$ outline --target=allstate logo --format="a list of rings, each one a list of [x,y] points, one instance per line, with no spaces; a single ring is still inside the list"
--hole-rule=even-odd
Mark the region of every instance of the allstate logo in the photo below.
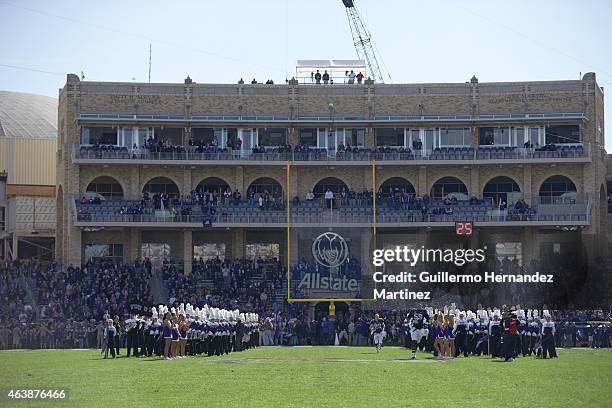
[[[343,237],[336,233],[332,232],[325,232],[317,237],[314,241],[312,247],[312,254],[316,262],[323,266],[331,268],[338,267],[347,260],[349,253],[349,249],[347,244]]]

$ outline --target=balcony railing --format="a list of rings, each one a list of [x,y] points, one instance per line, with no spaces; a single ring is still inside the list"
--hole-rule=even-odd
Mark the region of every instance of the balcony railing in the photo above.
[[[507,208],[495,205],[491,199],[479,200],[473,203],[469,200],[446,205],[438,200],[428,202],[426,214],[421,209],[424,204],[391,202],[384,198],[377,204],[376,219],[377,225],[386,226],[408,223],[432,225],[468,221],[479,223],[520,223],[527,224],[537,222],[579,225],[588,225],[590,209],[590,199],[588,195],[572,193],[562,197],[533,197],[531,206],[519,209],[512,204]],[[98,204],[79,204],[74,200],[73,210],[78,223],[95,226],[101,223],[122,224],[126,223],[187,224],[194,224],[233,225],[257,224],[273,226],[287,225],[287,212],[283,209],[261,209],[247,202],[219,204],[212,215],[202,214],[199,204],[183,205],[183,213],[179,210],[154,210],[151,202],[137,214],[119,214],[121,208],[127,209],[141,202],[133,200],[102,201]],[[365,200],[355,201],[351,199],[340,200],[335,199],[334,209],[326,209],[322,200],[294,204],[290,209],[291,224],[327,225],[334,224],[364,226],[371,226],[373,222],[373,205]]]
[[[129,149],[125,147],[111,146],[73,146],[73,157],[77,160],[96,160],[105,161],[109,160],[170,161],[234,161],[279,162],[311,162],[324,161],[347,162],[392,161],[417,162],[499,160],[526,160],[591,159],[591,144],[584,145],[559,145],[556,150],[547,150],[530,148],[493,146],[467,147],[455,147],[415,150],[404,148],[381,148],[377,150],[362,148],[338,151],[319,148],[297,151],[289,147],[265,148],[265,152],[254,152],[250,150],[237,150],[219,149],[215,151],[198,152],[195,148],[186,151],[182,148],[174,148],[159,152],[150,151],[144,148]]]

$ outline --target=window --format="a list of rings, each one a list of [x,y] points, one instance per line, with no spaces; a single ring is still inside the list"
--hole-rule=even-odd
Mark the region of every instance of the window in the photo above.
[[[364,146],[365,142],[365,129],[345,129],[345,145],[353,147],[359,147]]]
[[[300,129],[300,139],[299,144],[303,146],[313,147],[317,147],[318,137],[318,129],[314,128],[307,128],[303,129]]]
[[[439,147],[467,146],[471,146],[471,133],[470,128],[444,128],[440,130],[440,140]]]
[[[205,244],[193,245],[193,256],[194,260],[199,261],[206,261],[218,258],[224,261],[225,257],[226,245],[223,243],[203,243]]]
[[[568,177],[558,175],[550,177],[544,181],[540,188],[539,193],[540,197],[557,197],[569,192],[576,192],[577,190],[575,185]]]
[[[171,252],[171,248],[169,244],[165,243],[141,243],[141,253],[142,257],[147,258],[151,260],[162,260],[165,258],[170,258]]]
[[[510,128],[506,127],[480,127],[479,130],[479,144],[484,146],[489,145],[495,145],[510,146]]]
[[[487,183],[484,188],[483,195],[484,198],[491,198],[494,205],[498,205],[500,201],[510,204],[514,202],[514,199],[517,199],[520,194],[513,194],[516,193],[521,193],[518,184],[511,178],[503,176],[499,176],[494,178]]]
[[[84,250],[86,259],[90,259],[95,261],[102,260],[109,260],[114,262],[118,262],[122,261],[123,255],[123,244],[86,244]]]
[[[376,128],[375,131],[376,146],[405,146],[404,137],[404,128]]]
[[[65,140],[65,125],[64,118],[62,118],[60,124],[60,144],[63,145]]]
[[[258,131],[258,141],[259,146],[270,146],[268,147],[285,146],[287,143],[287,128],[259,128]]]
[[[102,176],[95,179],[87,186],[86,191],[87,193],[91,192],[99,194],[108,199],[118,199],[123,197],[123,191],[121,186],[116,180],[111,177]]]
[[[212,144],[215,137],[215,129],[211,128],[192,128],[192,137],[193,143],[197,145],[201,144],[206,145]],[[219,141],[219,139],[216,140]]]
[[[512,127],[511,130],[512,137],[512,141],[511,146],[523,147],[524,145],[528,140],[526,137],[525,127]]]
[[[84,126],[81,130],[81,144],[84,145],[89,145],[90,143],[90,136],[89,128],[85,127]]]
[[[258,259],[260,258],[265,260],[268,259],[279,259],[280,252],[280,248],[279,244],[273,243],[255,243],[251,244],[246,244],[246,257],[249,259]]]
[[[564,144],[581,143],[580,129],[579,125],[553,125],[551,126],[546,126],[545,130],[546,132],[546,144]]]
[[[464,183],[460,180],[454,177],[443,177],[434,184],[431,190],[431,197],[435,199],[440,199],[444,198],[450,194],[451,195],[460,199],[467,199],[467,188]]]
[[[522,242],[496,242],[496,243],[488,245],[488,248],[491,247],[495,248],[495,254],[494,252],[495,259],[503,265],[507,263],[508,261],[512,262],[516,262],[518,266],[522,266]],[[511,271],[505,271],[507,273]]]

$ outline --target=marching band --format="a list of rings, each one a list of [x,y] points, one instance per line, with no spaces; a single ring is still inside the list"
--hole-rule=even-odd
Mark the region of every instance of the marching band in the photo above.
[[[229,310],[207,307],[195,308],[189,303],[179,305],[178,309],[161,305],[151,308],[151,316],[142,316],[135,314],[125,321],[127,357],[148,357],[157,356],[167,360],[175,359],[198,355],[218,356],[259,346],[259,316],[255,313],[242,313],[238,310]],[[112,358],[116,357],[115,348],[118,352],[118,326],[110,319],[106,319],[107,325],[104,331],[104,347],[102,353],[106,359],[110,353]]]

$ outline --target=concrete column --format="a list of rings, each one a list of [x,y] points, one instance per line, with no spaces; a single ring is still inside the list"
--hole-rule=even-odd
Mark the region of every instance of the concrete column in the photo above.
[[[474,196],[477,197],[481,197],[480,183],[479,170],[478,166],[472,166],[470,169],[470,184],[468,187],[468,189],[470,197]]]
[[[366,128],[365,131],[364,139],[364,143],[366,147],[371,147],[375,146],[375,136],[373,128]]]
[[[183,171],[183,185],[181,191],[182,195],[189,194],[190,194],[193,189],[192,182],[192,170],[188,168],[184,168]]]
[[[129,228],[129,246],[128,250],[124,254],[124,262],[133,262],[136,258],[140,257],[141,245],[141,231],[136,228]]]
[[[245,254],[246,239],[246,235],[244,229],[240,228],[233,228],[232,231],[232,257],[235,259],[244,258]]]
[[[246,198],[246,192],[244,182],[244,168],[241,166],[237,166],[235,169],[235,189],[238,189],[242,194],[244,199],[245,196]]]
[[[428,188],[427,175],[427,169],[425,166],[421,166],[418,168],[417,183],[417,192],[416,190],[417,195],[420,195],[429,194],[430,192]]]
[[[532,197],[538,195],[538,192],[532,192],[532,170],[531,165],[524,165],[523,170],[523,183],[522,188],[523,198],[527,204],[531,206],[533,202]]]
[[[18,259],[18,236],[16,232],[13,232],[12,239],[12,258],[13,260]]]
[[[192,270],[193,252],[193,245],[192,230],[188,229],[183,231],[183,250],[184,272],[186,274],[191,274]]]
[[[290,193],[291,197],[288,198],[293,201],[293,197],[298,196],[299,196],[300,200],[305,200],[305,196],[304,195],[300,195],[299,190],[299,175],[299,171],[297,166],[291,166],[290,169],[290,181],[289,179],[290,187]]]
[[[82,232],[80,228],[69,227],[69,231],[70,237],[67,250],[67,259],[65,259],[65,265],[68,266],[69,265],[80,266],[82,261]],[[72,226],[72,220],[68,223]]]
[[[299,144],[299,129],[297,128],[292,128],[292,131],[288,133],[288,143],[292,146]]]
[[[133,199],[140,199],[142,195],[140,188],[141,183],[140,176],[140,166],[130,166],[129,173],[130,171],[130,179],[131,181],[127,191],[123,192],[126,198]]]
[[[540,258],[540,250],[539,243],[537,239],[537,233],[535,229],[527,226],[522,229],[522,251],[523,265],[525,266],[530,264],[531,260]]]

